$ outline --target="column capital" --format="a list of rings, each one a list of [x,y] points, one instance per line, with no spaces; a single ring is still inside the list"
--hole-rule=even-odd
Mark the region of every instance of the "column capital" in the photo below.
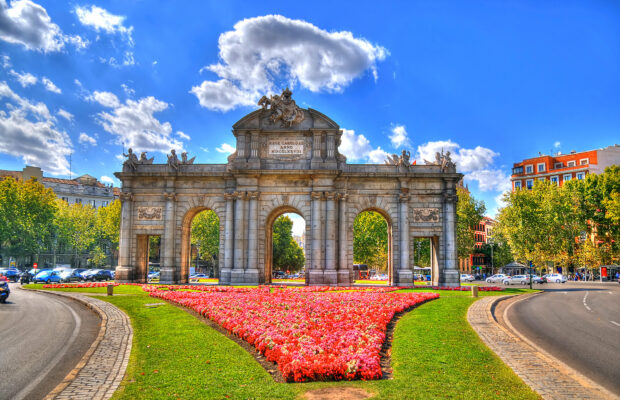
[[[226,193],[224,194],[224,198],[227,200],[234,200],[236,196],[236,193],[234,192],[232,193]]]
[[[260,192],[256,191],[252,191],[254,192],[247,192],[247,197],[250,199],[258,199],[260,196]]]
[[[348,199],[349,195],[346,193],[338,193],[337,196],[337,200],[346,201]]]
[[[132,201],[134,200],[134,196],[133,193],[129,192],[120,192],[119,198],[120,196],[121,201]]]
[[[175,201],[177,200],[177,196],[175,192],[166,192],[168,193],[164,193],[164,197],[169,201]]]
[[[454,193],[444,193],[443,196],[444,202],[449,203],[456,203],[458,200],[458,195]]]
[[[311,195],[312,199],[319,200],[323,198],[323,192],[318,191],[314,191],[310,193],[312,194]]]
[[[325,192],[325,196],[327,200],[337,200],[339,195],[337,192]]]
[[[400,193],[399,196],[399,201],[402,203],[408,202],[409,198],[409,197],[408,193]]]

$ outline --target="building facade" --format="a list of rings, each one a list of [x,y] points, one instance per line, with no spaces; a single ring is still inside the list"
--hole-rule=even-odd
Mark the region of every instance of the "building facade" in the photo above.
[[[541,155],[515,163],[514,162],[511,176],[512,190],[524,188],[531,189],[536,180],[545,181],[550,181],[560,186],[566,181],[574,179],[583,180],[587,174],[593,173],[597,174],[603,172],[606,167],[613,165],[620,165],[620,145],[616,144],[605,148],[581,152],[577,152],[573,151],[569,154]]]
[[[466,258],[461,258],[459,264],[461,272],[471,274],[492,274],[494,270],[493,258],[483,253],[474,251]],[[492,241],[492,231],[496,221],[489,217],[485,216],[479,223],[472,227],[474,232],[475,249],[481,249],[486,244],[490,244]]]

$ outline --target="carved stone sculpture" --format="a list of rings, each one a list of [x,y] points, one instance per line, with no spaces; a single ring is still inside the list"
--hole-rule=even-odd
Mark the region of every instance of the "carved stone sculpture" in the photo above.
[[[435,162],[431,162],[427,160],[424,161],[426,165],[439,165],[442,172],[456,172],[456,165],[451,159],[451,154],[448,150],[444,155],[443,148],[441,152],[436,152],[435,158]]]
[[[122,155],[128,158],[124,161],[123,165],[128,167],[135,171],[138,163],[140,162],[134,152],[133,154],[132,148],[128,148],[128,154],[124,154]]]
[[[188,160],[187,152],[182,152],[181,157],[182,155],[182,164],[190,165],[193,164],[194,161],[196,157],[195,156],[192,158]]]
[[[138,220],[163,220],[163,214],[162,207],[138,207]]]
[[[401,156],[399,156],[396,154],[388,155],[388,157],[385,161],[386,166],[387,165],[406,166],[410,166],[410,152],[405,150],[403,150]]]
[[[152,164],[155,157],[147,158],[146,152],[142,152],[140,158],[139,163],[142,164]]]
[[[413,211],[414,222],[439,222],[439,208],[414,208]]]
[[[178,171],[179,165],[179,160],[175,150],[173,149],[172,149],[170,154],[166,157],[168,157],[168,161],[167,163],[170,167],[176,171]]]
[[[303,110],[297,106],[295,102],[292,98],[292,93],[287,87],[280,95],[273,95],[268,98],[264,95],[257,104],[265,110],[270,110],[271,112],[269,119],[273,124],[280,122],[280,127],[290,127],[299,124],[306,118]]]

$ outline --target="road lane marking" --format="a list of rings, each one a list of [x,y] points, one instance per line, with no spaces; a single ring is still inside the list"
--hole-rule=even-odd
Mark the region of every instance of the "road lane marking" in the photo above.
[[[611,323],[615,325],[620,327],[620,323],[618,323],[614,321],[610,321]]]
[[[588,296],[589,292],[586,292],[583,299],[583,304],[585,308],[589,311],[591,311],[591,308],[588,306],[586,301]]]

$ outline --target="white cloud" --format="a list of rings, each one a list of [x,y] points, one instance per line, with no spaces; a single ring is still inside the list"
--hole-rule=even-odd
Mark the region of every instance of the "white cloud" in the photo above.
[[[114,185],[115,184],[115,180],[113,178],[103,175],[105,176],[101,176],[99,180],[103,183],[106,184],[110,184]]]
[[[121,84],[121,87],[125,93],[127,97],[133,97],[135,94],[135,90],[131,88],[127,85],[125,84]]]
[[[70,139],[66,133],[57,129],[54,118],[50,114],[44,103],[33,104],[13,92],[5,82],[0,82],[0,98],[6,98],[9,103],[6,111],[0,109],[0,153],[22,158],[24,162],[29,165],[40,166],[44,171],[56,175],[69,173],[69,164],[67,158],[72,148]]]
[[[9,73],[11,76],[15,77],[22,87],[27,87],[36,84],[38,80],[39,79],[30,73],[26,72],[22,72],[21,74],[13,70],[10,70]]]
[[[425,160],[434,162],[436,158],[435,154],[443,150],[445,153],[450,152],[452,160],[456,163],[457,171],[464,173],[466,181],[476,181],[480,190],[485,191],[506,190],[510,188],[510,183],[509,178],[501,169],[493,168],[494,159],[500,154],[490,149],[479,146],[473,149],[462,148],[456,143],[448,140],[444,141],[427,142],[417,147],[416,159],[421,164]]]
[[[177,131],[176,133],[181,139],[185,140],[189,140],[191,139],[190,136],[181,131]]]
[[[43,77],[42,80],[41,80],[45,87],[48,91],[60,94],[62,91],[49,79],[45,77]]]
[[[1,60],[2,58],[2,64],[3,68],[7,69],[11,67],[11,63],[10,58],[8,55],[2,55]]]
[[[78,141],[82,144],[86,144],[88,145],[95,146],[97,143],[96,139],[87,135],[86,133],[80,133]]]
[[[561,144],[561,143],[560,141],[556,141],[554,144],[555,149],[556,148],[560,148]]]
[[[88,100],[97,102],[105,107],[114,108],[120,106],[120,102],[117,96],[110,92],[104,92],[94,91],[91,95],[87,97]]]
[[[236,149],[232,146],[226,143],[223,143],[220,147],[216,147],[216,151],[220,153],[225,153],[232,154]]]
[[[236,23],[233,30],[221,34],[218,41],[220,62],[204,67],[218,76],[217,81],[205,81],[191,90],[198,98],[202,106],[214,110],[226,111],[239,106],[255,104],[260,94],[278,91],[282,80],[292,87],[297,84],[314,92],[323,91],[338,92],[369,70],[376,76],[376,63],[384,59],[388,54],[387,50],[364,39],[355,37],[349,31],[327,32],[303,20],[294,20],[278,15],[268,15],[243,20]]]
[[[69,121],[72,121],[74,117],[74,115],[67,111],[63,109],[59,109],[57,112],[58,115],[64,118]]]
[[[395,148],[399,148],[405,146],[411,146],[411,143],[408,134],[404,125],[396,125],[391,129],[392,133],[389,137],[392,145]]]
[[[22,0],[12,1],[9,6],[5,0],[0,0],[0,39],[10,43],[20,44],[30,50],[34,50],[44,52],[54,52],[62,50],[67,42],[71,43],[79,49],[87,46],[88,42],[77,36],[64,35],[58,25],[52,22],[45,8],[29,0]]]
[[[101,104],[113,109],[109,112],[102,112],[98,114],[98,123],[108,132],[117,136],[117,143],[132,148],[135,152],[144,151],[158,151],[166,154],[172,149],[183,151],[183,146],[180,141],[172,137],[172,125],[168,122],[160,122],[153,114],[168,109],[168,103],[159,100],[151,96],[136,100],[126,100],[124,104],[120,103],[114,94],[107,92],[94,92],[93,98]]]
[[[133,26],[128,27],[124,26],[125,16],[115,15],[110,13],[106,10],[91,4],[90,8],[78,6],[75,8],[75,12],[79,20],[83,25],[91,27],[97,32],[104,32],[108,34],[113,34],[118,33],[124,36],[129,45],[133,46],[132,31],[133,33]]]
[[[370,141],[362,134],[356,135],[354,130],[344,129],[341,138],[341,142],[338,148],[339,152],[347,157],[348,161],[360,161],[383,164],[388,154],[388,153],[383,150],[379,147],[375,149],[370,145]]]

